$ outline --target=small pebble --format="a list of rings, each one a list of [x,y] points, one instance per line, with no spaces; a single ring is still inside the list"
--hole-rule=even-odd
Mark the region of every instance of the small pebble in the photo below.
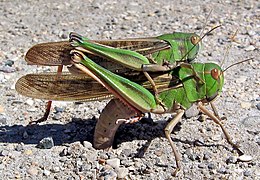
[[[252,160],[253,159],[252,156],[248,155],[244,155],[246,154],[239,156],[238,159],[239,160],[243,162],[248,162]]]
[[[2,75],[0,72],[0,81],[1,83],[5,83],[7,81],[3,73]]]
[[[243,174],[245,175],[243,176],[251,176],[252,172],[249,170],[245,170]]]
[[[130,28],[128,26],[124,25],[122,27],[121,25],[121,30],[128,30]]]
[[[104,159],[108,159],[108,155],[106,153],[102,152],[101,152],[99,156],[99,158]]]
[[[23,154],[28,155],[32,155],[33,153],[31,149],[28,149],[24,151]]]
[[[15,62],[11,60],[7,60],[4,65],[7,66],[8,66],[12,67],[14,63]]]
[[[60,168],[56,166],[52,168],[52,172],[56,173],[60,171]]]
[[[218,134],[211,136],[211,139],[214,141],[218,141],[222,140],[222,135],[221,134]]]
[[[259,111],[260,109],[260,104],[259,102],[256,106]]]
[[[63,32],[62,32],[59,34],[60,38],[65,39],[69,38],[67,37],[68,35]]]
[[[162,156],[163,152],[162,150],[156,150],[155,153],[155,155],[159,157]]]
[[[194,117],[198,115],[199,113],[199,111],[196,105],[195,104],[193,105],[185,111],[185,117],[188,118]]]
[[[230,156],[226,161],[227,164],[235,164],[237,161],[237,157],[233,156]]]
[[[37,147],[43,149],[49,149],[53,147],[54,145],[54,143],[52,137],[45,137],[47,138],[43,138],[38,144]]]
[[[257,33],[256,32],[252,30],[251,30],[247,32],[249,34],[247,35],[253,36]]]
[[[201,114],[198,119],[198,121],[203,122],[205,121],[207,117],[203,114]]]
[[[99,164],[104,165],[106,161],[105,159],[99,158],[98,160]]]
[[[203,159],[205,160],[209,160],[211,157],[211,155],[207,152],[205,153],[204,154]]]
[[[0,124],[5,125],[7,124],[7,119],[6,115],[2,114],[0,114]]]
[[[55,120],[59,120],[63,117],[62,116],[60,112],[55,114],[54,113],[53,119]]]
[[[4,150],[3,149],[0,153],[0,156],[8,156],[9,152],[10,151]]]
[[[56,107],[58,106],[54,107],[54,108],[56,112],[54,113],[59,113],[64,112],[65,108],[63,107]]]
[[[4,111],[4,107],[0,105],[0,113],[3,113]]]
[[[92,143],[91,143],[88,141],[83,141],[83,145],[84,147],[90,149],[88,148],[92,148]]]
[[[204,163],[200,163],[198,166],[199,168],[204,169],[206,167]]]
[[[33,166],[31,167],[28,169],[27,168],[27,173],[33,176],[37,175],[38,173],[38,171],[36,167]]]
[[[27,99],[25,103],[30,106],[32,106],[34,104],[34,100],[30,99]]]
[[[127,168],[118,168],[117,173],[118,178],[120,179],[124,179],[128,174],[128,172],[129,172]]]
[[[225,167],[221,167],[218,171],[219,173],[224,174],[228,171],[227,170]]]
[[[25,132],[24,130],[23,135],[23,139],[27,139],[29,136],[26,130]]]
[[[131,166],[127,168],[129,169],[127,170],[131,171],[135,171],[137,169],[133,166]]]
[[[120,165],[120,159],[116,158],[112,158],[114,159],[108,159],[106,162],[107,164],[116,169],[118,169]]]
[[[260,176],[260,169],[256,169],[254,173],[256,176]]]
[[[23,149],[24,151],[24,145],[25,144],[22,143],[18,144],[15,148],[15,150],[21,152]]]
[[[245,51],[251,51],[255,50],[255,47],[252,45],[248,46],[245,48]]]
[[[21,100],[20,100],[14,100],[13,99],[12,104],[21,104],[25,102]]]
[[[251,107],[251,103],[249,102],[241,102],[240,104],[243,109],[249,109]]]
[[[48,176],[52,173],[50,171],[45,169],[43,172],[43,175]]]
[[[16,68],[15,67],[5,66],[1,66],[0,68],[0,72],[1,71],[5,73],[12,73],[16,71]]]
[[[28,108],[27,111],[30,112],[36,112],[37,110],[37,108]]]
[[[117,179],[117,175],[115,171],[111,170],[110,170],[107,172],[106,173],[104,177],[105,180],[116,180]]]
[[[208,165],[208,169],[215,169],[215,164],[213,163],[209,163]]]

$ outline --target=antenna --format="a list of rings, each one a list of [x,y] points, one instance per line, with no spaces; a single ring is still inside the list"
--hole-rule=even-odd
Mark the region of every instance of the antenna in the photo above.
[[[223,73],[230,68],[234,66],[242,63],[245,62],[252,60],[253,60],[252,56],[251,58],[249,58],[245,60],[232,64],[226,68],[225,69],[225,70],[221,72]]]
[[[230,45],[226,47],[226,49],[223,60],[222,61],[220,67],[222,68],[223,65],[225,61],[227,56],[228,56],[230,48],[231,48],[232,44],[230,44]]]
[[[228,45],[225,52],[224,57],[221,63],[220,67],[222,68],[223,65],[225,61],[227,56],[228,56],[230,48],[232,47],[232,44],[230,43],[229,47]],[[239,29],[237,29],[234,34],[230,36],[231,43],[232,42],[234,42],[238,43],[235,39],[236,34],[237,36],[238,30]]]
[[[201,31],[200,33],[200,37],[201,36],[206,27],[209,17],[210,17],[213,10],[212,8],[206,18],[204,25],[204,26]]]

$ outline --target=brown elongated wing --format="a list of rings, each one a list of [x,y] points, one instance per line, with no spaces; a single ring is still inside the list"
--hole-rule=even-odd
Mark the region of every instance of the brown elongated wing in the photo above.
[[[110,98],[114,96],[110,93],[101,85],[88,76],[81,76],[73,75],[69,73],[64,73],[58,76],[57,74],[53,73],[43,73],[41,74],[29,74],[22,77],[18,80],[15,87],[17,91],[21,94],[25,96],[34,98],[39,99],[51,100],[66,101],[90,101],[99,100]]]
[[[97,82],[88,76],[82,75],[74,75],[69,73],[65,73],[58,75],[55,73],[43,73],[41,74],[29,74],[22,77],[18,80],[15,87],[17,92],[25,96],[34,98],[39,99],[51,100],[66,101],[91,101],[107,99],[114,97],[109,91]],[[151,75],[154,81],[159,92],[164,91],[178,84],[179,84],[179,80],[174,78],[169,74],[156,74]],[[137,75],[131,76],[125,77],[135,82],[152,91],[152,87],[150,83],[144,75]]]
[[[34,65],[56,66],[61,65],[67,65],[71,64],[70,51],[75,48],[71,46],[69,41],[62,41],[60,42],[56,42],[42,43],[35,45],[29,49],[26,54],[25,59],[29,65]],[[169,48],[169,44],[164,41],[160,40],[155,37],[148,38],[139,38],[112,40],[103,40],[105,41],[100,40],[94,41],[96,40],[90,40],[90,41],[108,46],[125,49],[127,49],[138,52],[144,55],[150,54],[157,51]],[[89,55],[89,59],[90,58],[97,63],[103,63],[105,68],[107,60],[101,58],[94,55]]]
[[[166,42],[155,37],[149,37],[147,38],[132,38],[126,39],[108,40],[103,40],[92,41],[94,42],[108,46],[135,51],[143,55],[147,55],[155,52],[158,51],[170,48],[170,45]]]
[[[57,42],[43,43],[35,45],[29,49],[25,56],[25,59],[28,64],[33,65],[43,65],[50,66],[67,65],[71,64],[70,61],[70,52],[73,48],[68,41],[64,41],[62,42]]]

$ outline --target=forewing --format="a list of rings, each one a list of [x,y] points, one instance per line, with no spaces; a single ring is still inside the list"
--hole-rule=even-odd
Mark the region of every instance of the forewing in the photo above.
[[[29,74],[22,77],[18,80],[15,87],[18,92],[23,95],[29,97],[40,99],[52,100],[73,101],[89,101],[100,100],[110,98],[113,96],[104,87],[89,77],[87,76],[78,76],[67,73],[64,73],[60,75],[53,73],[43,73],[41,74]]]

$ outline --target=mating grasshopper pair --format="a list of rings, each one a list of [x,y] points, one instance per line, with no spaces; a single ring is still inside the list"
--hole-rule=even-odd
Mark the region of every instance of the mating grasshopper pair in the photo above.
[[[230,137],[221,123],[213,104],[212,101],[221,92],[224,80],[222,69],[217,64],[211,63],[190,63],[196,56],[199,50],[201,38],[195,34],[189,33],[179,33],[167,34],[151,38],[146,38],[119,40],[93,41],[71,32],[70,37],[71,43],[67,42],[63,42],[39,44],[31,48],[26,55],[26,60],[29,64],[50,65],[69,65],[70,74],[66,73],[50,74],[45,73],[41,74],[29,74],[19,79],[16,84],[16,90],[23,95],[31,97],[52,100],[62,100],[87,101],[113,98],[107,105],[101,114],[95,129],[94,140],[94,147],[101,149],[109,148],[112,144],[116,130],[122,122],[126,122],[138,120],[142,117],[144,113],[149,112],[160,114],[167,113],[178,113],[165,128],[165,134],[171,146],[175,156],[177,166],[176,173],[180,168],[180,156],[170,136],[174,127],[181,119],[186,109],[196,102],[199,109],[221,127],[229,143],[237,150],[239,154],[243,154],[241,150],[232,142]],[[208,111],[204,106],[209,103],[213,107],[214,114]]]

